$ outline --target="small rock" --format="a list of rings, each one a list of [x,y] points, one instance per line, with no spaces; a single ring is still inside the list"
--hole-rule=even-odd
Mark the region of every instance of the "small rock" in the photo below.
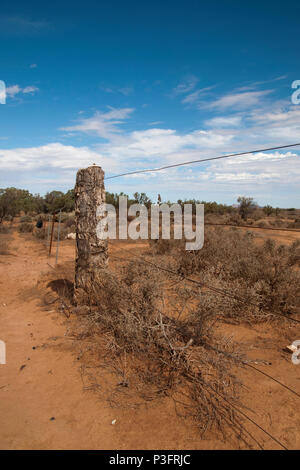
[[[286,349],[293,353],[293,352],[297,351],[297,346],[294,345],[294,344],[290,344],[292,345],[286,346]]]
[[[54,421],[55,419],[55,417],[51,417],[50,420],[50,421]]]
[[[76,238],[76,233],[69,233],[66,237],[66,239],[70,239],[75,240]]]
[[[19,370],[21,371],[27,366],[23,364],[20,368]]]
[[[115,425],[117,420],[115,419],[114,419],[111,424],[114,425]]]

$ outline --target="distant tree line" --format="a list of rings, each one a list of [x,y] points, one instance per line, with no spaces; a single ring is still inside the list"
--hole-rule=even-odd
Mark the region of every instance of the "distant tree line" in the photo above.
[[[55,213],[61,210],[64,212],[70,212],[74,211],[75,201],[74,189],[69,190],[65,193],[61,191],[52,191],[43,196],[39,194],[32,194],[26,190],[9,187],[10,188],[0,189],[0,223],[7,217],[14,217],[20,214],[21,211],[26,214]],[[191,204],[193,208],[193,213],[196,214],[196,204],[203,203],[205,210],[205,214],[214,214],[219,215],[230,214],[234,212],[238,212],[242,219],[245,221],[258,206],[251,197],[240,196],[238,199],[238,207],[195,199],[176,200],[183,207],[184,204]],[[144,204],[148,209],[152,202],[162,204],[161,196],[159,194],[156,201],[152,201],[145,192],[135,192],[131,198],[124,193],[111,193],[106,191],[106,202],[113,205],[118,210],[120,196],[126,196],[128,201],[128,206],[137,203]],[[267,205],[262,208],[265,214],[269,216],[273,214],[278,215],[279,209],[274,209],[271,205]],[[171,206],[172,201],[164,201]]]
[[[60,210],[60,209],[65,212],[70,212],[74,210],[74,189],[70,190],[65,193],[60,191],[55,191],[49,192],[44,196],[37,194],[32,194],[26,190],[9,187],[10,188],[0,189],[0,224],[6,217],[14,217],[20,214],[21,211],[27,214],[54,213]]]
[[[148,209],[152,203],[162,203],[161,197],[158,193],[157,201],[152,201],[145,192],[140,193],[136,192],[133,194],[133,198],[131,198],[126,194],[122,192],[118,194],[119,193],[114,193],[106,192],[106,202],[113,205],[117,210],[119,205],[119,197],[123,196],[127,197],[128,202],[128,206],[137,203],[144,204]],[[204,204],[206,214],[211,213],[222,215],[224,214],[233,212],[234,210],[233,206],[228,205],[224,204],[220,204],[216,202],[210,202],[202,201],[194,199],[186,200],[188,199],[182,200],[178,199],[177,202],[179,204],[183,207],[184,204],[191,204],[193,208],[193,213],[196,213],[196,205],[200,203]],[[174,202],[168,200],[164,202],[169,205],[172,205]]]

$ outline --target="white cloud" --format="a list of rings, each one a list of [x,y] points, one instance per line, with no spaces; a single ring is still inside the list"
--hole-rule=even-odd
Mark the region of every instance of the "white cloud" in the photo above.
[[[271,90],[266,90],[262,91],[249,91],[237,93],[236,92],[228,94],[209,103],[207,107],[211,109],[218,109],[223,110],[228,109],[246,109],[255,105],[260,104],[261,100],[266,96],[273,92]]]
[[[33,86],[28,86],[24,88],[23,87],[22,93],[26,94],[31,93],[29,94],[33,94],[39,90],[37,87]]]
[[[226,160],[221,160],[212,164],[210,169],[214,175],[215,181],[226,181],[231,184],[239,182],[255,183],[257,182],[274,183],[282,185],[298,185],[300,182],[300,156],[293,152],[275,152],[269,153],[261,152],[261,153],[246,155],[247,156],[236,157]]]
[[[157,126],[163,124],[163,121],[154,121],[147,124],[150,126]]]
[[[6,93],[9,97],[13,98],[18,94],[22,93],[25,94],[29,94],[27,93],[33,94],[39,90],[37,87],[33,86],[26,86],[25,88],[21,88],[18,84],[14,85],[13,85],[6,88]]]
[[[216,133],[212,131],[197,130],[190,133],[181,134],[172,129],[166,129],[153,128],[141,131],[133,131],[120,139],[114,140],[107,144],[98,146],[99,151],[111,156],[112,159],[118,159],[120,168],[125,169],[137,167],[142,168],[151,166],[156,167],[172,162],[179,162],[188,159],[199,158],[199,153],[211,154],[217,148],[219,152],[233,139],[230,134],[224,135]]]
[[[197,77],[193,76],[195,75],[191,75],[187,77],[173,89],[173,94],[176,95],[188,93],[195,88],[196,85],[198,81]]]
[[[6,88],[6,95],[12,97],[12,98],[17,94],[21,92],[21,87],[20,89],[19,85],[13,85],[11,86]]]
[[[200,89],[199,89],[194,92],[187,95],[181,102],[184,104],[194,104],[199,102],[199,98],[205,95],[209,91],[213,89],[215,87],[213,86],[209,86],[211,87],[207,87]]]
[[[199,129],[185,133],[179,133],[173,129],[162,129],[158,127],[126,133],[122,133],[119,126],[132,111],[127,109],[113,110],[106,113],[97,113],[91,118],[83,120],[79,125],[64,129],[85,132],[95,131],[102,136],[107,136],[109,142],[98,145],[97,150],[115,164],[119,171],[162,166],[171,163],[176,163],[221,155],[259,148],[275,146],[272,131],[265,123],[249,126],[249,120],[253,119],[248,117],[248,126],[241,127],[242,119],[241,115],[218,116],[209,120],[205,123],[210,129]],[[213,181],[230,179],[230,175],[234,174],[232,181],[245,181],[254,182],[256,177],[260,180],[273,181],[277,180],[278,175],[300,182],[300,174],[298,170],[300,163],[300,158],[295,154],[288,151],[268,153],[259,153],[237,157],[227,160],[218,160],[217,164],[209,163],[209,179]],[[281,175],[278,165],[288,160],[295,170],[292,177],[288,175],[291,167],[286,167]],[[199,175],[203,170],[203,166],[195,165],[191,167],[194,174]],[[275,119],[279,125],[276,129],[276,137],[286,117],[283,112],[284,120]],[[273,113],[270,118],[264,118],[267,122],[274,121]],[[280,133],[286,132],[286,127],[282,127]],[[218,173],[218,168],[222,168],[222,175]]]
[[[227,128],[240,126],[242,122],[242,117],[238,115],[236,116],[222,116],[213,118],[206,121],[205,122],[206,125],[210,127],[217,128]]]
[[[123,123],[124,121],[134,110],[133,108],[126,108],[118,109],[110,108],[110,111],[106,112],[96,112],[93,117],[80,119],[79,123],[74,125],[61,128],[61,130],[70,131],[76,131],[88,133],[94,133],[102,138],[109,139],[121,132],[118,125]]]
[[[132,87],[127,86],[119,88],[110,86],[101,86],[100,89],[107,93],[120,93],[125,96],[129,96],[130,95],[134,92],[134,88]]]
[[[77,169],[82,166],[88,166],[94,163],[106,166],[111,165],[111,161],[103,155],[86,147],[76,147],[59,143],[52,143],[43,146],[26,148],[4,149],[0,149],[0,168],[3,170],[14,170],[18,169],[27,170],[33,170],[37,171],[41,169],[45,169],[50,171],[54,169],[60,170]]]
[[[47,180],[53,176],[52,189],[56,187],[54,175],[61,184],[73,185],[76,171],[79,167],[99,163],[108,175],[139,169],[160,167],[166,165],[260,148],[293,143],[300,139],[300,107],[277,102],[271,105],[267,103],[248,112],[231,113],[213,117],[205,121],[204,125],[192,131],[181,133],[174,129],[159,129],[159,123],[152,123],[156,127],[127,132],[123,127],[134,110],[130,108],[115,109],[111,108],[104,112],[97,112],[89,118],[81,117],[74,125],[62,129],[73,133],[94,134],[107,140],[92,148],[64,145],[58,142],[38,147],[0,150],[0,172],[3,179],[8,173],[13,180],[19,174],[24,175],[33,182],[32,174],[42,182],[47,174]],[[237,194],[251,194],[260,202],[281,205],[300,205],[299,193],[300,175],[300,158],[294,149],[268,153],[264,152],[177,168],[159,173],[153,173],[117,180],[110,180],[108,190],[123,190],[128,193],[136,190],[149,192],[158,191],[174,197],[195,197],[208,200],[215,199],[232,202]]]
[[[134,92],[132,91],[134,91],[132,87],[122,87],[124,88],[120,88],[119,91],[119,92],[125,96],[128,96]]]
[[[254,131],[264,135],[266,140],[278,142],[283,144],[290,143],[295,143],[300,141],[300,107],[295,105],[290,104],[274,103],[273,107],[266,109],[256,109],[252,111],[248,117],[248,123],[251,129],[256,130]]]
[[[279,81],[284,80],[289,76],[287,75],[282,75],[272,79],[253,82],[252,82],[247,86],[241,87],[236,90],[236,91],[240,91],[254,89],[258,87],[266,84],[273,83]]]

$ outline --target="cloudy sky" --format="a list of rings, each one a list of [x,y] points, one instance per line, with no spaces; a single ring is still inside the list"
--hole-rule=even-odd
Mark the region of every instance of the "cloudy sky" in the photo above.
[[[73,187],[77,169],[95,163],[102,166],[107,176],[129,171],[166,165],[184,161],[300,142],[300,104],[292,103],[293,82],[300,79],[299,54],[300,3],[292,0],[267,2],[222,0],[211,2],[196,0],[94,1],[80,2],[2,2],[0,13],[0,79],[6,84],[6,104],[0,104],[0,187],[14,186],[42,193],[55,189],[66,190]],[[107,180],[106,190],[130,193],[143,190],[155,200],[159,192],[165,201],[189,198],[234,203],[239,195],[253,196],[258,203],[284,207],[300,206],[300,152],[296,148],[262,153],[158,172]]]

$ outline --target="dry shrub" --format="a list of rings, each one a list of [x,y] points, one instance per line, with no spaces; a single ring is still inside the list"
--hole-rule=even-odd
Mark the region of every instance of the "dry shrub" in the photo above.
[[[63,222],[65,227],[67,228],[71,228],[73,229],[69,231],[72,231],[75,226],[75,216],[68,216],[68,218],[67,218],[63,221],[61,222]]]
[[[258,221],[256,225],[261,228],[266,228],[270,225],[268,223],[262,220],[263,221]]]
[[[164,255],[170,253],[175,250],[180,246],[182,245],[182,241],[180,240],[175,240],[173,239],[169,240],[160,238],[158,239],[149,240],[150,251],[154,254],[157,255]]]
[[[296,218],[294,222],[288,224],[288,228],[296,229],[300,229],[300,218]]]
[[[61,212],[59,216],[59,212],[56,217],[57,217],[57,219],[60,217],[61,222],[64,223],[69,220],[70,216],[70,214],[63,212]]]
[[[251,220],[252,218],[254,222],[256,222],[261,219],[265,216],[264,212],[260,209],[255,209],[251,215]]]
[[[37,220],[41,219],[45,222],[48,222],[49,218],[49,214],[40,213],[40,214],[35,215],[33,218],[34,221],[39,221]],[[51,217],[52,219],[52,216]]]
[[[28,222],[32,222],[32,217],[28,215],[25,215],[20,217],[20,221],[21,223]]]
[[[240,215],[237,213],[232,213],[229,217],[226,223],[233,225],[235,225],[239,226],[244,224],[244,222]]]
[[[235,432],[241,439],[245,438],[242,423],[235,414],[230,403],[237,403],[239,385],[231,369],[241,358],[233,351],[233,347],[226,338],[213,339],[213,330],[214,316],[206,313],[198,303],[198,292],[194,292],[189,286],[178,284],[178,275],[173,279],[168,278],[159,271],[150,266],[135,261],[130,263],[118,275],[105,268],[86,292],[90,301],[90,311],[88,315],[77,316],[81,326],[75,328],[73,334],[82,341],[87,340],[89,350],[93,349],[97,357],[97,368],[101,364],[112,369],[119,374],[120,380],[118,390],[148,400],[168,395],[174,399],[178,413],[192,417],[200,430],[204,432],[208,429]],[[114,403],[120,403],[120,395],[114,391]]]
[[[230,295],[226,296],[217,294],[207,289],[203,291],[201,298],[203,311],[210,311],[225,317],[230,317],[235,319],[262,320],[272,317],[272,312],[279,312],[285,314],[296,313],[300,306],[300,273],[296,266],[300,264],[300,241],[296,241],[290,246],[277,245],[273,240],[266,240],[262,246],[255,243],[254,236],[252,232],[242,233],[236,229],[226,230],[220,228],[206,229],[204,246],[200,251],[187,252],[182,245],[173,262],[177,264],[177,271],[182,274],[189,275],[194,273],[201,274],[201,281],[209,286],[227,291]],[[244,306],[237,298],[245,300]],[[279,318],[275,314],[274,318]]]
[[[65,229],[66,235],[70,233],[76,233],[76,225],[74,224],[75,225],[71,225],[67,227],[65,227]]]
[[[277,228],[281,228],[285,227],[286,224],[285,224],[284,220],[280,219],[282,218],[276,217],[275,220],[269,221],[270,225],[273,227]]]
[[[19,226],[18,231],[21,233],[32,233],[34,229],[34,225],[32,223],[26,222],[22,222]]]
[[[33,233],[33,235],[37,238],[42,240],[47,238],[48,234],[48,230],[46,226],[41,228],[34,228]],[[63,241],[71,230],[61,226],[60,233],[60,241]],[[53,240],[57,242],[58,234],[58,230],[56,226],[53,233]],[[51,234],[51,230],[50,228],[49,237],[50,239]]]
[[[38,239],[44,240],[47,236],[47,232],[45,227],[39,228],[35,227],[33,231],[33,235]]]
[[[60,236],[59,234],[60,241],[64,240],[70,231],[71,230],[67,229],[62,226],[61,225],[60,232]],[[58,237],[58,229],[56,226],[53,233],[53,240],[57,241]]]
[[[8,234],[10,231],[8,226],[6,225],[0,224],[0,234]]]

